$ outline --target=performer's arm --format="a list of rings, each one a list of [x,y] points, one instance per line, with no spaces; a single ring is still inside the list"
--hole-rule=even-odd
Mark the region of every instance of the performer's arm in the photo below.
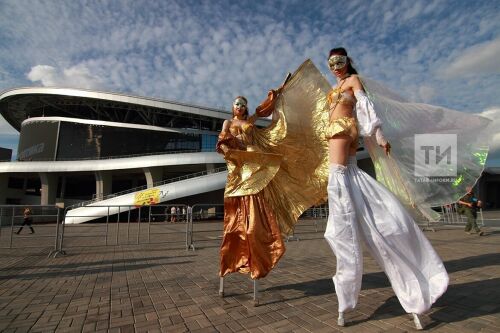
[[[276,90],[270,90],[266,99],[262,102],[261,101],[260,105],[256,107],[255,114],[257,117],[266,117],[270,116],[273,112],[275,107],[275,103],[277,98],[280,91],[280,89]]]
[[[218,142],[216,146],[216,151],[221,154],[226,155],[227,151],[228,153],[228,148],[226,144],[222,143],[227,136],[230,135],[229,129],[230,125],[230,121],[229,120],[225,120],[223,124],[223,126],[218,138]]]
[[[361,82],[357,76],[354,76],[353,85],[353,89],[356,100],[356,113],[360,130],[360,134],[363,136],[369,136],[374,135],[378,145],[384,148],[386,154],[389,154],[391,146],[385,137],[381,128],[382,124],[375,111],[373,103],[368,97],[365,92]]]
[[[377,144],[383,148],[385,153],[388,155],[390,154],[391,146],[389,142],[386,139],[383,134],[382,128],[380,126],[376,128],[375,132],[375,136]]]

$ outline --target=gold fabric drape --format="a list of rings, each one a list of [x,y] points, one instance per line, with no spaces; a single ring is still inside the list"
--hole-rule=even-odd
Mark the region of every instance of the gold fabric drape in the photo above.
[[[273,113],[273,122],[267,127],[262,129],[254,127],[238,139],[229,133],[221,134],[216,148],[220,152],[222,143],[230,149],[225,155],[228,168],[228,176],[225,193],[225,211],[223,240],[221,246],[221,276],[237,271],[251,274],[252,279],[265,277],[286,251],[280,234],[290,234],[301,214],[308,208],[326,200],[326,188],[328,176],[328,149],[326,139],[320,134],[328,117],[327,93],[330,88],[328,84],[323,84],[324,80],[318,80],[321,76],[309,59],[294,73],[280,93],[271,92],[266,100],[256,110],[262,117]]]
[[[280,229],[283,234],[291,234],[297,221],[304,211],[310,207],[324,202],[327,198],[326,189],[328,178],[328,144],[324,137],[324,127],[328,122],[328,111],[327,94],[331,87],[325,80],[310,60],[306,60],[298,69],[289,80],[277,99],[273,116],[274,120],[269,127],[255,130],[255,143],[263,151],[283,156],[278,172],[263,190],[264,198],[275,211]]]

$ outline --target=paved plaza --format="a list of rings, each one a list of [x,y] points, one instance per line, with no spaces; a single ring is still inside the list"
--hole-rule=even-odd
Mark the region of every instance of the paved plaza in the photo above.
[[[104,225],[71,226],[67,228],[64,243],[66,254],[51,258],[46,257],[53,248],[53,225],[35,226],[36,234],[30,235],[28,229],[12,237],[12,249],[0,248],[0,332],[279,332],[398,332],[415,331],[410,315],[404,313],[385,276],[366,252],[364,258],[365,271],[359,305],[356,310],[345,315],[349,325],[340,329],[336,324],[337,301],[331,277],[335,271],[335,258],[323,237],[321,227],[317,230],[312,221],[302,221],[297,229],[298,240],[288,241],[286,254],[269,276],[259,282],[259,306],[254,306],[252,298],[253,283],[246,275],[234,274],[225,279],[226,294],[222,299],[218,294],[218,249],[221,222],[197,222],[194,227],[195,252],[185,249],[185,224],[156,223],[149,226],[143,225],[140,234],[133,227],[109,225],[107,238],[103,239]],[[500,332],[500,228],[485,228],[486,234],[481,237],[465,234],[460,226],[438,226],[435,232],[425,232],[442,258],[450,275],[450,286],[445,294],[424,317],[427,332]],[[3,228],[1,236],[2,248],[10,239],[10,228]]]

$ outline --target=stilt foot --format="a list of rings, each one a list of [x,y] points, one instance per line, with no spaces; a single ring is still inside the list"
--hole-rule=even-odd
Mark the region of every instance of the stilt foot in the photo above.
[[[345,325],[344,313],[343,312],[339,312],[338,322],[338,326],[344,327]]]
[[[412,313],[413,318],[415,326],[417,330],[423,330],[423,326],[419,317],[418,314],[414,313]]]

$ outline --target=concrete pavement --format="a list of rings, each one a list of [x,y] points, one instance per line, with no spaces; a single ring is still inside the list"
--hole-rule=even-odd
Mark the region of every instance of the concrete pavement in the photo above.
[[[132,230],[125,238],[123,225],[118,236],[110,234],[108,244],[122,244],[104,246],[100,225],[67,230],[69,236],[65,241],[66,256],[46,258],[53,242],[50,238],[35,238],[43,234],[50,235],[52,228],[48,225],[46,231],[35,226],[36,234],[24,233],[13,237],[13,249],[0,249],[0,332],[290,332],[414,332],[412,319],[400,306],[385,276],[366,252],[364,258],[365,273],[358,309],[346,315],[348,326],[341,328],[336,325],[337,302],[331,277],[335,271],[335,259],[320,230],[316,231],[311,221],[303,221],[297,229],[298,241],[288,241],[285,256],[267,278],[260,281],[260,306],[252,306],[252,281],[245,275],[234,274],[225,279],[226,295],[223,299],[218,294],[218,246],[221,224],[200,222],[194,226],[196,251],[186,251],[183,242],[185,224],[156,224],[152,226],[149,244],[133,245],[137,238]],[[483,237],[465,234],[460,227],[441,226],[426,234],[444,261],[451,278],[449,289],[424,318],[427,330],[434,332],[500,332],[500,229],[490,228]],[[3,229],[2,242],[7,239],[9,230]],[[140,243],[147,242],[143,232]],[[86,234],[91,237],[75,237]]]

